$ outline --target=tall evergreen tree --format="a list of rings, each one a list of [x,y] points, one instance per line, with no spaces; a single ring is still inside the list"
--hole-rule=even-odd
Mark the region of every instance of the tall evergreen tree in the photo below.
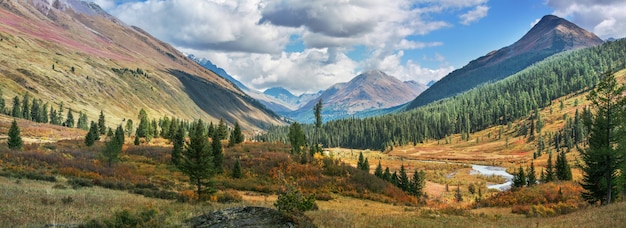
[[[411,181],[410,192],[415,196],[419,198],[423,195],[423,190],[425,186],[426,181],[425,176],[425,172],[423,171],[419,171],[416,169],[414,173]]]
[[[102,110],[101,111],[98,120],[98,131],[100,135],[105,135],[106,133],[106,126],[105,117]]]
[[[374,175],[377,177],[382,179],[383,177],[383,171],[380,159],[379,162],[375,170]]]
[[[319,132],[322,125],[322,118],[321,114],[322,110],[322,99],[320,98],[317,103],[314,107],[315,125],[315,140],[314,147],[317,151],[314,152],[321,152],[321,148],[319,148]]]
[[[536,174],[533,161],[532,163],[531,161],[530,167],[528,168],[527,175],[527,184],[528,186],[532,186],[536,184],[537,182]]]
[[[132,119],[127,119],[126,122],[124,130],[128,138],[129,137],[130,137],[134,128],[133,122]]]
[[[44,123],[48,123],[49,121],[48,111],[49,105],[47,101],[43,106],[41,112],[40,117],[41,115],[41,122]]]
[[[8,139],[7,144],[9,148],[9,149],[16,150],[22,150],[23,144],[23,142],[20,134],[20,130],[18,126],[17,121],[14,119],[9,130],[8,135]]]
[[[175,166],[178,166],[180,162],[181,155],[183,151],[184,147],[184,142],[185,131],[183,127],[184,126],[179,126],[175,131],[175,133],[172,139],[173,144],[173,148],[171,156],[172,162]]]
[[[94,141],[99,140],[99,136],[98,127],[96,123],[92,121],[88,132],[85,138],[85,145],[87,146],[91,146],[96,142]]]
[[[526,180],[526,176],[524,172],[524,170],[520,165],[519,170],[516,174],[513,179],[513,186],[517,188],[520,188],[525,186],[527,182]]]
[[[13,98],[12,115],[12,116],[18,118],[22,118],[23,116],[22,117],[21,105],[20,100],[18,96],[16,96]]]
[[[67,118],[64,124],[66,127],[73,128],[75,123],[74,117],[73,116],[73,112],[71,108],[68,109]]]
[[[219,140],[223,140],[227,139],[228,134],[228,130],[226,124],[223,119],[220,119],[220,121],[217,127],[217,135]]]
[[[215,174],[213,158],[205,124],[200,120],[195,121],[190,129],[189,136],[189,141],[186,145],[182,153],[179,161],[177,167],[182,172],[189,177],[190,183],[196,186],[196,192],[200,198],[206,193],[210,194],[214,192],[210,180]]]
[[[0,112],[1,114],[5,114],[7,113],[6,110],[6,106],[5,101],[3,95],[2,89],[0,87]]]
[[[29,102],[30,96],[28,92],[24,95],[22,102],[22,118],[29,120],[32,120],[32,118],[30,114],[30,106]]]
[[[545,172],[545,179],[541,182],[548,183],[546,182],[551,182],[555,180],[556,176],[553,166],[552,159],[552,153],[550,152],[548,152],[548,158],[546,167]]]
[[[220,139],[217,138],[220,137],[216,134],[213,136],[211,144],[213,156],[214,168],[217,173],[222,173],[223,171],[223,165],[222,167],[223,159],[224,157],[222,144]]]
[[[590,203],[593,204],[599,201],[604,205],[610,204],[615,197],[617,176],[619,167],[623,161],[623,153],[619,151],[615,147],[621,137],[618,133],[618,129],[623,127],[623,108],[626,103],[623,95],[624,87],[619,85],[612,72],[608,71],[602,75],[598,84],[595,89],[588,94],[587,99],[591,101],[592,107],[595,111],[591,125],[586,127],[590,128],[589,145],[587,149],[581,151],[583,179],[581,184],[584,190],[582,197]]]
[[[560,151],[557,157],[555,166],[556,170],[556,178],[559,180],[568,181],[572,180],[572,174],[571,169],[567,161],[565,151]]]
[[[357,163],[357,169],[363,170],[364,169],[364,165],[365,159],[362,152],[360,152],[359,155]]]
[[[138,117],[140,121],[139,125],[137,128],[136,133],[136,137],[145,138],[147,138],[149,133],[150,133],[149,128],[150,123],[149,122],[147,112],[143,109],[141,109],[139,113]]]
[[[241,165],[239,159],[237,159],[233,167],[232,176],[233,178],[238,179],[242,177],[243,176],[241,168]]]
[[[112,167],[112,164],[117,162],[119,159],[119,154],[121,153],[124,142],[124,134],[123,130],[121,126],[118,126],[113,136],[109,138],[105,144],[105,147],[102,152],[102,156],[107,163],[108,167]]]
[[[30,110],[30,116],[33,122],[41,122],[40,111],[40,106],[39,101],[34,98],[33,97],[32,104]]]
[[[81,111],[79,111],[79,118],[77,122],[77,128],[85,130],[89,129],[88,122],[88,118],[86,114]]]
[[[397,186],[403,190],[404,191],[408,191],[409,189],[409,179],[403,164],[402,164],[400,168],[399,177]]]
[[[306,137],[303,132],[301,126],[298,122],[295,122],[290,125],[288,136],[289,136],[289,141],[291,145],[291,153],[300,155],[303,151],[303,147],[307,146],[306,145]]]
[[[390,167],[386,167],[382,177],[382,179],[386,181],[391,182],[391,174],[389,168]]]
[[[463,199],[460,188],[460,184],[457,184],[457,190],[455,196],[455,197],[457,201],[458,202],[462,202],[463,200]]]
[[[242,143],[244,140],[244,136],[238,123],[239,122],[235,122],[235,124],[234,129],[230,135],[229,142],[229,146],[233,146],[237,144]]]

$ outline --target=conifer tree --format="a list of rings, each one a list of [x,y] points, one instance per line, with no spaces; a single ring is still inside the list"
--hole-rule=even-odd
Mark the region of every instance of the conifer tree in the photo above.
[[[524,172],[524,170],[520,165],[519,170],[516,174],[513,179],[513,186],[517,188],[520,188],[525,186],[527,182],[526,180],[526,176]]]
[[[357,163],[357,169],[362,170],[364,169],[364,165],[363,165],[365,160],[362,152],[360,152],[359,155]]]
[[[463,200],[463,199],[460,188],[460,184],[457,184],[457,190],[455,196],[455,197],[457,201],[458,202],[462,202]]]
[[[124,130],[128,138],[129,137],[130,137],[134,128],[133,122],[132,119],[127,119],[126,121],[125,128]]]
[[[96,142],[94,141],[99,140],[99,136],[98,127],[96,123],[92,121],[88,132],[85,138],[85,145],[87,146],[91,146]]]
[[[81,111],[79,111],[79,118],[77,124],[77,128],[81,129],[86,130],[89,128],[88,123],[88,118],[86,114]]]
[[[393,185],[398,186],[399,184],[399,180],[398,176],[397,171],[395,171],[391,174],[390,179],[390,181]]]
[[[100,135],[105,135],[106,133],[106,126],[105,117],[102,110],[101,111],[98,120],[98,131]]]
[[[301,128],[301,125],[297,122],[295,122],[290,125],[288,136],[291,147],[291,153],[300,155],[302,153],[302,149],[306,146],[306,137],[303,132]]]
[[[559,180],[567,181],[572,180],[572,176],[571,169],[567,161],[565,152],[563,151],[562,151],[558,154],[555,166],[556,170],[556,178]]]
[[[603,205],[610,204],[616,196],[618,172],[620,166],[624,160],[623,152],[615,148],[616,144],[621,143],[624,136],[620,134],[619,129],[624,129],[624,123],[623,118],[626,101],[623,95],[624,87],[619,85],[612,71],[608,71],[601,76],[600,80],[595,89],[588,94],[587,98],[592,104],[592,108],[596,110],[591,121],[586,123],[590,133],[588,141],[589,145],[587,149],[581,151],[583,179],[581,184],[584,190],[581,196],[590,203],[594,204],[599,201]]]
[[[180,161],[181,155],[183,151],[184,147],[184,138],[185,134],[183,126],[179,126],[175,131],[175,133],[172,139],[173,144],[173,148],[171,156],[172,162],[175,166],[178,166]]]
[[[362,165],[362,170],[367,172],[368,174],[370,170],[370,166],[369,163],[368,158],[365,158],[365,159]]]
[[[141,109],[138,117],[140,121],[139,125],[137,128],[136,133],[136,137],[145,138],[147,138],[149,133],[150,133],[150,125],[146,111],[143,109]]]
[[[531,161],[530,167],[528,168],[527,175],[527,184],[528,186],[532,186],[536,184],[537,182],[536,174],[533,161],[532,163]]]
[[[65,120],[64,126],[71,128],[73,128],[75,123],[74,117],[73,116],[73,112],[71,108],[68,109],[67,117],[66,122]]]
[[[12,115],[12,116],[17,118],[21,118],[23,117],[22,114],[20,100],[18,96],[16,96],[13,98]]]
[[[552,153],[550,152],[548,152],[548,156],[547,165],[545,171],[545,179],[541,181],[543,181],[545,183],[554,181],[556,177],[553,166],[552,159]]]
[[[379,162],[375,170],[374,175],[377,177],[382,179],[383,177],[383,171],[380,159]]]
[[[215,174],[213,158],[205,125],[201,120],[196,120],[190,129],[189,136],[189,142],[185,144],[185,148],[182,152],[177,167],[182,172],[189,177],[190,183],[196,186],[196,192],[201,199],[204,193],[213,193],[214,191],[211,185],[210,180]]]
[[[9,149],[16,150],[22,150],[23,144],[23,142],[20,134],[20,130],[18,126],[17,121],[14,119],[9,130],[8,135],[8,140],[7,142]]]
[[[214,168],[217,173],[222,173],[223,171],[222,162],[223,164],[223,157],[224,157],[222,144],[220,139],[217,138],[219,137],[217,134],[213,136],[211,144],[213,156]]]
[[[124,134],[123,130],[121,126],[118,126],[113,136],[108,138],[106,144],[105,142],[105,147],[102,152],[102,156],[107,163],[108,167],[112,167],[112,164],[117,162],[119,159],[119,154],[121,153],[124,142]],[[109,130],[111,130],[110,127]]]
[[[219,140],[222,140],[227,139],[228,134],[228,130],[226,125],[223,119],[220,119],[220,121],[216,131],[217,131],[217,135]]]
[[[391,174],[389,168],[390,167],[386,167],[382,177],[382,179],[386,181],[391,182]]]
[[[22,118],[29,120],[32,120],[32,118],[30,115],[30,106],[29,101],[30,97],[28,91],[24,96],[22,102]]]
[[[236,179],[238,179],[242,177],[243,176],[242,174],[241,165],[239,161],[239,159],[237,159],[234,165],[232,173],[232,177]]]
[[[234,129],[230,135],[229,144],[229,146],[233,146],[237,144],[241,143],[244,141],[244,137],[239,124],[237,123],[239,122],[235,122],[235,124]]]
[[[410,193],[419,198],[423,195],[423,191],[426,182],[425,175],[424,171],[421,171],[415,170],[413,177],[410,183]]]
[[[49,105],[47,101],[43,106],[41,112],[41,122],[43,123],[47,123],[49,122],[48,109]]]
[[[33,122],[41,122],[40,113],[40,106],[39,101],[34,98],[33,97],[32,104],[32,105],[30,109],[30,116]]]
[[[136,134],[134,138],[133,144],[137,146],[140,145],[140,140],[138,136],[137,138]]]
[[[397,186],[403,190],[404,191],[408,191],[409,189],[409,179],[403,164],[402,164],[400,168],[399,177]]]

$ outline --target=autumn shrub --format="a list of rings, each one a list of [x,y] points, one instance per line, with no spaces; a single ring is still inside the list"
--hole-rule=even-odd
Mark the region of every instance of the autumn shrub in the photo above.
[[[227,190],[225,191],[221,191],[216,194],[217,198],[217,202],[222,203],[236,203],[241,202],[243,201],[243,197],[237,191],[231,190]]]
[[[68,179],[68,184],[72,186],[72,188],[77,189],[85,187],[91,187],[94,185],[92,180],[81,178],[73,178],[69,180]]]

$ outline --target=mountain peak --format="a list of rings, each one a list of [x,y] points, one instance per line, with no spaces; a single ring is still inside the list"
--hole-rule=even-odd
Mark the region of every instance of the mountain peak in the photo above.
[[[416,98],[408,107],[409,109],[428,104],[428,103],[464,92],[484,83],[497,81],[507,77],[531,65],[559,52],[587,47],[597,46],[604,42],[597,36],[562,18],[552,15],[546,15],[536,24],[519,40],[511,45],[489,53],[470,62],[465,66],[452,72],[434,84]]]
[[[281,87],[273,87],[268,89],[267,89],[263,92],[264,94],[279,98],[279,97],[284,96],[284,97],[289,99],[296,98],[296,96],[286,89]]]

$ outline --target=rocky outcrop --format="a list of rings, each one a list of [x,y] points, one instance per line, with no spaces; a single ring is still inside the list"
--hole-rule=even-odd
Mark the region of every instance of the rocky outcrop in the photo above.
[[[311,220],[303,215],[299,216],[287,216],[274,209],[262,207],[245,206],[247,207],[237,207],[220,210],[210,213],[189,219],[186,223],[191,227],[215,228],[228,227],[276,227],[280,228],[305,227],[315,227]]]

